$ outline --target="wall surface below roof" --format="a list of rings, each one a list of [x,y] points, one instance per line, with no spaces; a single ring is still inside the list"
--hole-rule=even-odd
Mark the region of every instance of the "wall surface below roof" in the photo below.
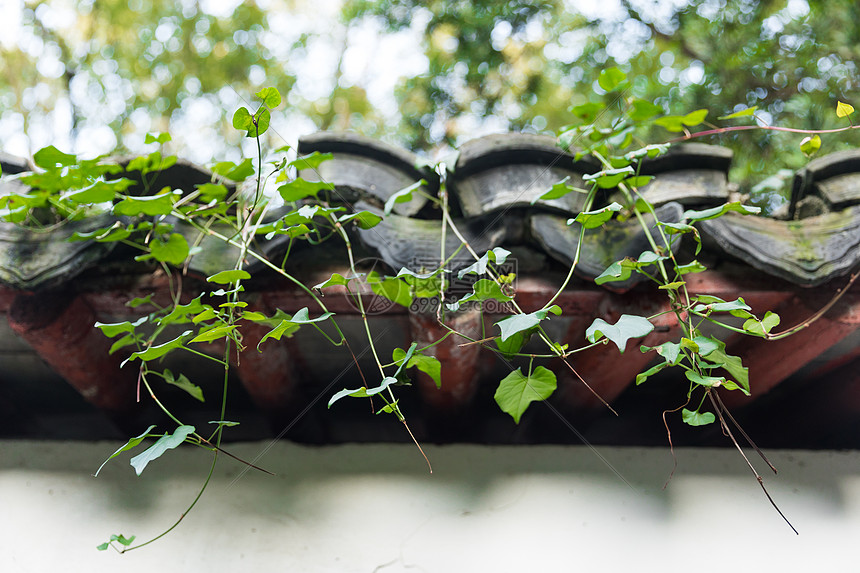
[[[119,444],[107,443],[0,441],[0,571],[147,571],[265,571],[400,572],[621,570],[658,571],[847,570],[856,562],[856,543],[860,536],[860,452],[768,451],[781,474],[763,476],[771,494],[801,533],[797,537],[773,510],[736,450],[678,449],[679,468],[668,488],[661,489],[673,463],[667,449],[599,448],[600,457],[586,447],[529,447],[427,446],[435,470],[431,476],[413,447],[387,444],[308,448],[284,442],[232,444],[230,450],[277,473],[275,477],[248,471],[228,460],[220,464],[200,504],[173,533],[152,546],[123,555],[94,549],[113,532],[147,539],[175,520],[194,496],[208,469],[208,457],[191,449],[179,449],[154,462],[139,479],[122,456],[107,465],[98,479],[90,475]]]

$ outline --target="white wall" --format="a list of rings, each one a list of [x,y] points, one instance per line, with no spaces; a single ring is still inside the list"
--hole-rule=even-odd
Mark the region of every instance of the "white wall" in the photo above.
[[[667,449],[599,448],[601,455],[625,478],[627,484],[586,447],[494,447],[462,446],[426,447],[435,468],[431,476],[417,451],[410,446],[366,445],[308,448],[278,441],[259,461],[277,477],[250,472],[234,483],[243,466],[223,459],[201,503],[173,533],[153,545],[124,555],[94,549],[112,533],[136,534],[140,540],[154,535],[177,518],[206,475],[208,457],[191,448],[179,449],[154,462],[139,479],[127,464],[127,455],[112,461],[97,479],[90,475],[119,444],[95,443],[0,441],[0,572],[65,571],[166,573],[176,571],[355,571],[359,572],[546,571],[740,571],[815,571],[860,569],[860,453],[769,451],[781,474],[764,476],[772,495],[800,532],[796,537],[771,507],[735,450],[679,450],[679,468],[667,490],[661,489],[672,463]],[[262,442],[230,446],[236,454],[252,459],[270,445]]]

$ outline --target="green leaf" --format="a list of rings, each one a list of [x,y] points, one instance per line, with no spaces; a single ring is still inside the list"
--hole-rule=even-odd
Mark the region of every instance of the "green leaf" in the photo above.
[[[622,281],[629,279],[633,271],[639,272],[640,269],[650,266],[659,261],[669,259],[665,256],[660,256],[652,251],[643,251],[637,260],[632,260],[630,257],[613,263],[599,275],[595,279],[595,283],[599,285],[609,282]]]
[[[428,184],[423,178],[411,185],[392,194],[385,202],[383,210],[385,216],[390,215],[396,203],[401,203],[411,201],[413,192]]]
[[[569,112],[576,117],[587,123],[592,123],[606,107],[604,103],[600,102],[589,102],[572,107]]]
[[[281,102],[281,95],[275,87],[267,87],[254,94],[255,96],[260,99],[265,106],[272,109],[276,108]]]
[[[342,398],[347,397],[366,398],[378,394],[393,384],[398,382],[396,378],[388,376],[390,377],[385,377],[379,386],[372,388],[367,388],[363,387],[355,389],[343,389],[332,396],[328,403],[328,409],[336,402]]]
[[[602,319],[598,318],[590,325],[586,331],[586,339],[593,343],[597,341],[604,336],[615,343],[621,353],[625,351],[627,341],[632,338],[640,338],[645,336],[654,329],[653,324],[645,318],[640,316],[623,314],[614,325],[608,323]]]
[[[725,347],[724,343],[716,338],[703,336],[696,336],[692,341],[695,346],[694,351],[704,357]],[[687,338],[682,340],[688,340]]]
[[[615,187],[628,176],[635,174],[634,168],[629,165],[621,168],[608,169],[592,174],[583,175],[583,181],[595,183],[600,189],[611,189]]]
[[[770,311],[767,311],[763,319],[760,321],[754,317],[746,321],[743,325],[743,330],[750,334],[763,337],[767,334],[780,323],[780,317],[776,314]]]
[[[736,390],[741,390],[745,395],[750,396],[750,392],[745,389],[739,385],[732,381],[727,379],[723,384],[722,387],[726,389],[731,391]]]
[[[210,421],[207,423],[212,424],[216,424],[220,426],[231,427],[237,426],[240,425],[240,422],[231,421],[223,420],[219,420],[215,421]]]
[[[132,234],[133,228],[124,228],[120,222],[117,222],[109,227],[102,228],[89,232],[75,232],[69,239],[69,241],[86,241],[107,242],[115,242],[124,240]]]
[[[732,113],[728,115],[719,117],[718,120],[724,120],[735,119],[743,117],[753,116],[757,110],[757,106],[753,106],[736,112]]]
[[[234,181],[242,181],[255,173],[251,158],[247,158],[237,164],[230,161],[217,162],[212,168],[213,173]]]
[[[745,302],[742,296],[733,301],[727,302],[722,300],[717,297],[712,297],[706,298],[699,296],[696,301],[700,303],[691,308],[694,313],[705,314],[712,312],[721,312],[744,311],[746,315],[752,309]],[[710,302],[702,303],[703,300]]]
[[[677,365],[682,357],[681,352],[681,345],[678,343],[670,342],[666,342],[656,347],[651,347],[644,345],[640,346],[640,351],[644,353],[653,350],[665,359],[667,365]]]
[[[178,304],[174,306],[170,313],[157,320],[159,326],[165,326],[169,324],[180,324],[189,322],[191,320],[190,316],[198,316],[202,313],[213,310],[211,306],[201,302],[203,294],[197,297],[186,304]]]
[[[261,351],[260,347],[267,339],[272,338],[278,340],[285,336],[289,338],[300,328],[300,325],[286,319],[282,321],[270,331],[263,336],[257,346],[258,351]]]
[[[242,280],[246,280],[251,278],[251,274],[246,271],[241,269],[237,269],[233,270],[228,270],[219,272],[206,278],[207,282],[211,282],[219,284],[232,284]]]
[[[713,423],[716,419],[714,413],[706,412],[701,413],[697,411],[693,412],[685,408],[682,411],[682,418],[685,423],[692,426],[698,426],[707,425]]]
[[[636,375],[635,384],[639,385],[645,382],[649,377],[654,375],[671,365],[667,362],[662,362],[649,369]]]
[[[331,312],[326,312],[315,318],[310,318],[308,309],[307,307],[303,307],[294,314],[290,320],[296,324],[306,324],[322,322],[328,319],[335,314]]]
[[[839,101],[838,100],[836,110],[836,114],[838,118],[847,117],[854,113],[854,107],[849,104]]]
[[[607,92],[611,92],[615,90],[625,82],[626,78],[626,74],[616,67],[613,67],[601,70],[598,79],[598,85]]]
[[[407,268],[402,267],[395,277],[403,280],[409,285],[411,293],[418,298],[430,298],[438,295],[445,281],[442,273],[446,270],[440,268],[434,271],[423,273],[416,273]]]
[[[619,203],[614,202],[609,205],[600,209],[591,211],[581,212],[574,218],[567,220],[567,226],[575,223],[579,223],[587,229],[591,229],[599,227],[611,219],[614,213],[620,211],[622,207]]]
[[[589,102],[572,107],[569,112],[576,117],[587,123],[592,123],[606,107],[604,103],[600,102]]]
[[[494,324],[500,328],[501,334],[501,340],[504,342],[511,336],[518,332],[525,331],[537,326],[543,320],[547,319],[550,312],[556,315],[561,315],[561,309],[556,305],[547,309],[543,309],[527,314],[517,314],[504,318]]]
[[[312,287],[312,289],[317,290],[328,287],[338,285],[347,286],[351,280],[359,279],[364,274],[360,274],[350,277],[345,277],[340,274],[335,272],[331,276],[330,278],[323,282],[317,284]]]
[[[761,322],[762,322],[762,327],[765,332],[768,333],[775,327],[780,324],[780,318],[777,314],[770,311],[766,311],[765,315]]]
[[[746,396],[750,396],[749,375],[748,368],[743,366],[741,358],[729,355],[725,351],[726,346],[724,342],[715,338],[708,338],[712,345],[701,349],[700,354],[704,359],[713,364],[726,370],[738,383],[730,387],[727,380],[722,385],[728,389],[740,388]],[[702,337],[697,337],[697,340]]]
[[[557,387],[556,374],[541,366],[539,366],[527,376],[522,373],[520,367],[501,380],[494,397],[501,410],[511,415],[517,424],[532,401],[544,401],[550,397]]]
[[[666,153],[670,148],[672,144],[649,144],[639,149],[629,152],[623,156],[625,160],[630,161],[638,160],[646,157],[649,158],[655,158]]]
[[[271,118],[270,112],[267,108],[263,107],[257,113],[254,118],[255,122],[255,127],[253,130],[249,131],[247,137],[255,137],[262,136],[268,129]]]
[[[502,302],[508,302],[514,299],[502,291],[500,286],[495,281],[488,279],[479,279],[473,286],[473,292],[462,297],[457,301],[446,306],[451,312],[456,312],[463,303],[473,301],[496,300]]]
[[[503,341],[500,337],[494,339],[497,347],[505,357],[510,358],[521,350],[529,340],[534,333],[538,330],[536,326],[529,329],[520,331],[513,334]]]
[[[265,233],[266,240],[270,240],[275,235],[285,235],[292,238],[300,237],[310,233],[310,229],[307,224],[302,223],[285,227],[283,226],[284,220],[280,220],[273,225],[267,225],[257,228],[256,233],[259,234]]]
[[[437,388],[441,388],[441,363],[437,358],[421,354],[414,354],[408,358],[405,368],[416,367],[420,371],[428,375],[434,382]],[[407,352],[399,348],[395,348],[392,355],[393,360],[403,368],[401,363],[407,358]]]
[[[157,440],[156,443],[142,453],[130,460],[130,464],[135,470],[138,477],[142,473],[148,464],[162,455],[167,451],[178,447],[185,439],[189,435],[195,431],[195,426],[183,425],[178,427],[172,435],[166,434]]]
[[[379,215],[368,210],[364,210],[351,214],[341,216],[338,220],[339,222],[344,223],[354,221],[357,226],[362,229],[369,229],[374,227],[380,223],[384,218]]]
[[[687,379],[696,384],[708,387],[719,387],[725,381],[725,377],[704,376],[690,370],[686,370],[685,375]]]
[[[676,268],[677,272],[682,276],[687,274],[703,272],[707,270],[707,267],[695,260],[691,262],[683,265],[678,265]]]
[[[679,132],[684,130],[683,116],[672,115],[658,118],[654,120],[654,124],[663,127],[671,132]]]
[[[106,323],[96,322],[94,326],[102,330],[102,332],[106,337],[111,338],[123,333],[134,333],[136,327],[147,321],[147,317],[140,317],[137,321],[133,322],[126,321],[118,323]]]
[[[127,361],[132,361],[139,358],[144,361],[149,361],[159,358],[174,349],[181,348],[185,340],[193,331],[187,330],[174,339],[159,345],[151,346],[143,351],[136,352],[131,354]]]
[[[539,200],[543,200],[547,201],[560,198],[571,192],[576,192],[585,194],[589,191],[585,189],[579,188],[568,184],[570,177],[566,176],[564,179],[554,184],[550,189],[542,195],[532,200],[530,204],[534,204]]]
[[[65,195],[64,198],[79,204],[100,203],[114,200],[116,194],[126,190],[134,181],[124,178],[110,181],[97,181],[89,186]]]
[[[649,101],[642,99],[634,99],[631,103],[631,108],[628,113],[629,118],[634,121],[645,121],[663,113],[663,108]]]
[[[115,541],[126,547],[130,545],[134,540],[137,536],[132,536],[127,538],[120,534],[114,534],[110,536],[110,541],[98,546],[97,549],[102,550],[106,550],[110,543]]]
[[[289,203],[301,200],[307,197],[314,197],[322,190],[334,190],[334,184],[323,182],[311,182],[298,178],[278,187],[278,191],[284,201]]]
[[[314,318],[309,318],[309,312],[307,306],[299,310],[291,317],[284,315],[279,310],[279,316],[287,316],[287,318],[282,318],[278,324],[269,332],[263,336],[257,346],[259,351],[261,344],[270,338],[274,338],[275,340],[279,340],[284,336],[290,337],[293,333],[299,329],[301,324],[310,324],[325,321],[335,314],[327,311],[318,317]]]
[[[647,175],[645,176],[639,176],[631,177],[624,179],[621,183],[631,188],[635,188],[642,187],[646,185],[652,180],[654,179],[654,176]]]
[[[821,140],[818,134],[813,136],[808,136],[802,139],[800,143],[800,149],[807,157],[811,156],[817,152],[821,147]]]
[[[141,341],[141,337],[133,334],[127,334],[116,341],[112,344],[108,352],[109,356],[113,354],[118,350],[125,347],[130,345],[135,344]]]
[[[502,264],[507,260],[507,256],[511,254],[511,252],[501,247],[497,247],[487,252],[477,261],[468,267],[459,271],[457,276],[461,279],[465,276],[469,274],[481,275],[486,274],[488,268],[489,262],[493,262],[497,264]]]
[[[205,202],[216,201],[221,201],[225,199],[228,193],[228,189],[224,184],[206,183],[196,185],[196,187],[200,193],[200,199]]]
[[[162,376],[166,382],[183,390],[200,402],[205,402],[202,390],[200,387],[192,383],[183,373],[177,379],[169,369],[165,369]]]
[[[595,278],[595,282],[598,286],[609,282],[624,281],[629,279],[635,266],[629,258],[624,260],[614,262]]]
[[[140,197],[127,197],[113,206],[113,214],[118,215],[131,216],[144,215],[152,216],[159,215],[168,215],[172,210],[174,201],[181,196],[181,191],[171,191],[152,196]]]
[[[196,342],[210,342],[221,338],[225,338],[231,334],[238,326],[234,324],[232,325],[217,325],[213,327],[205,327],[193,338],[189,342],[193,343]]]
[[[282,227],[304,223],[308,224],[312,223],[315,217],[327,217],[332,214],[345,211],[345,207],[323,207],[319,205],[304,205],[297,209],[286,214],[278,220],[278,224]]]
[[[290,163],[290,165],[299,171],[307,169],[316,170],[323,162],[333,158],[333,154],[329,153],[322,153],[315,151],[308,155],[298,158]]]
[[[376,278],[372,272],[368,278],[372,291],[377,295],[407,308],[411,305],[413,299],[409,285],[402,280],[395,277],[389,277],[381,279]]]
[[[148,133],[146,134],[144,143],[149,144],[153,143],[164,144],[172,140],[172,138],[169,133],[163,132],[158,134]]]
[[[704,122],[708,114],[708,109],[700,109],[695,111],[694,111],[687,114],[682,117],[681,121],[685,126],[692,127],[696,126]]]
[[[232,118],[232,125],[235,129],[248,132],[248,133],[255,128],[253,118],[247,108],[243,107],[237,109]]]
[[[752,206],[744,205],[739,202],[730,202],[717,207],[703,210],[687,210],[683,215],[683,219],[687,221],[694,222],[712,219],[719,217],[729,212],[736,212],[743,215],[760,214],[761,208]]]
[[[77,161],[76,155],[67,154],[60,151],[52,145],[39,149],[33,156],[34,162],[37,166],[47,170],[53,170],[59,167],[74,165]]]
[[[661,226],[667,234],[671,235],[686,234],[691,234],[697,245],[695,250],[695,254],[698,255],[702,248],[702,244],[701,237],[698,230],[692,225],[680,223],[667,223],[658,221],[657,224]]]
[[[93,475],[96,478],[100,472],[107,463],[112,459],[124,452],[132,449],[141,443],[146,437],[156,426],[151,424],[146,430],[139,435],[129,439],[125,444],[118,449],[105,460]]]
[[[145,305],[152,304],[152,294],[150,294],[145,297],[136,297],[124,304],[130,308],[136,308]]]
[[[152,240],[149,245],[151,251],[152,257],[161,262],[164,262],[178,266],[182,264],[188,256],[190,248],[184,236],[178,233],[172,233],[169,237],[165,243],[158,239]]]

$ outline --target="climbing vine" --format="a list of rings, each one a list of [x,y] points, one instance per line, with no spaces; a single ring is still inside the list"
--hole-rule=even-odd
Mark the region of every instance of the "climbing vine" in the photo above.
[[[776,334],[781,318],[769,310],[754,310],[741,298],[729,300],[691,290],[686,278],[706,268],[696,257],[703,247],[697,223],[732,213],[753,216],[760,210],[736,201],[705,210],[685,210],[678,220],[663,220],[641,191],[654,177],[642,174],[642,163],[666,153],[673,143],[725,132],[761,129],[789,131],[805,136],[799,145],[809,155],[821,148],[820,132],[756,125],[715,126],[707,122],[707,109],[671,116],[649,101],[626,97],[627,78],[616,67],[601,72],[599,85],[603,98],[571,109],[575,123],[559,135],[560,151],[596,161],[599,169],[583,177],[583,189],[561,180],[540,198],[550,200],[575,192],[584,196],[582,211],[566,222],[578,240],[566,277],[538,311],[526,312],[517,303],[514,276],[503,267],[511,252],[501,247],[478,253],[451,216],[444,179],[437,194],[429,194],[424,180],[393,194],[380,210],[355,210],[330,183],[305,181],[298,171],[315,170],[332,155],[316,153],[291,159],[287,147],[264,153],[261,140],[282,97],[274,87],[258,91],[256,109],[241,108],[233,115],[233,126],[255,142],[257,156],[238,162],[219,162],[212,167],[212,180],[189,192],[153,186],[157,174],[177,162],[163,151],[169,134],[150,134],[146,140],[155,150],[121,165],[104,158],[84,160],[48,146],[33,156],[37,171],[17,177],[30,190],[0,196],[0,219],[42,230],[70,220],[111,216],[110,224],[71,236],[71,240],[121,244],[137,253],[133,260],[161,268],[170,283],[167,303],[148,296],[127,301],[130,308],[140,312],[138,319],[94,325],[113,341],[110,353],[125,352],[124,368],[137,369],[138,399],[151,399],[174,425],[158,431],[154,424],[113,452],[106,461],[142,448],[129,462],[139,476],[152,461],[185,443],[211,451],[211,464],[198,493],[174,523],[154,538],[136,544],[134,536],[113,535],[98,548],[123,552],[146,546],[174,529],[200,500],[222,455],[235,457],[222,447],[222,434],[237,423],[228,419],[227,401],[231,360],[246,351],[263,352],[262,342],[290,337],[301,328],[313,328],[333,346],[345,348],[358,366],[350,341],[325,303],[323,294],[334,286],[347,293],[359,313],[375,367],[371,373],[359,369],[362,385],[332,393],[327,404],[335,416],[339,402],[347,398],[370,400],[374,412],[395,417],[423,455],[398,396],[415,368],[441,386],[441,368],[431,349],[449,337],[480,346],[507,361],[518,358],[528,363],[500,379],[494,397],[498,407],[518,423],[532,403],[550,398],[558,384],[550,363],[559,362],[588,386],[576,371],[577,353],[599,345],[613,345],[623,353],[630,342],[652,333],[657,316],[622,315],[614,324],[598,318],[587,328],[584,342],[555,340],[544,326],[563,311],[556,303],[575,274],[585,236],[613,220],[636,220],[650,246],[636,257],[613,262],[594,280],[599,285],[627,280],[639,274],[666,296],[680,335],[674,340],[633,350],[654,355],[657,363],[635,377],[638,385],[667,368],[679,369],[688,383],[681,407],[671,407],[664,413],[694,427],[718,423],[764,487],[762,478],[745,455],[735,433],[755,447],[722,401],[721,391],[750,393],[749,371],[738,357],[730,355],[714,329],[772,340],[792,334],[810,322]],[[384,221],[398,203],[407,201],[419,193],[436,206],[441,219],[440,265],[418,271],[402,268],[394,277],[362,272],[356,262],[350,227],[369,229]],[[376,343],[362,286],[368,284],[375,295],[407,307],[418,301],[436,300],[431,309],[446,335],[424,346],[412,342],[383,357]],[[165,385],[179,388],[195,400],[204,401],[203,390],[185,375],[162,367],[162,358],[172,353],[190,353],[217,364],[222,374],[220,401],[208,429],[188,424],[162,398]],[[243,296],[251,264],[265,267],[302,290],[315,304],[290,314],[278,309],[272,316],[251,308]],[[339,241],[350,266],[348,276],[335,273],[319,284],[307,285],[289,271],[293,244],[303,241],[313,245]],[[206,277],[207,288],[183,297],[188,262],[210,240],[230,248],[232,264]],[[457,329],[449,319],[467,305],[480,308],[492,302],[509,311],[478,338]],[[247,349],[243,333],[246,323],[267,328],[257,348]],[[285,240],[286,252],[269,257],[260,238]],[[656,126],[675,134],[660,144],[642,138]],[[471,281],[470,292],[457,296],[449,292],[452,278]],[[451,269],[451,260],[465,250],[475,261],[465,268]],[[720,118],[723,122],[755,117],[755,107]],[[683,259],[679,247],[683,239],[693,244],[693,259]],[[849,121],[854,108],[840,101],[835,112]],[[460,242],[453,254],[446,254],[446,238],[450,232]],[[532,339],[544,347],[542,352],[524,351]],[[221,345],[217,356],[210,351],[212,342]],[[265,470],[236,458],[256,470]]]

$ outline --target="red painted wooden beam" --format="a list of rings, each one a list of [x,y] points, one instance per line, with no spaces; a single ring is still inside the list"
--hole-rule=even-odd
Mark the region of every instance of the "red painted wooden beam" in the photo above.
[[[97,319],[92,309],[80,296],[40,293],[39,295],[19,294],[9,306],[8,319],[11,329],[30,345],[46,363],[77,390],[86,400],[107,413],[118,416],[134,408],[137,378],[136,368],[120,368],[122,357],[118,354],[108,355],[112,342],[93,326]]]
[[[572,355],[569,360],[579,377],[565,367],[558,370],[561,391],[559,397],[569,407],[576,410],[585,410],[605,408],[600,398],[610,403],[635,382],[636,375],[647,368],[648,364],[656,359],[653,352],[641,353],[640,345],[654,346],[679,337],[680,329],[676,317],[667,311],[671,310],[668,300],[663,297],[651,295],[644,295],[636,297],[607,297],[596,310],[596,316],[614,325],[623,314],[646,316],[661,315],[650,320],[655,327],[652,333],[643,338],[628,341],[624,353],[620,354],[617,346],[611,342]],[[584,331],[593,320],[575,323],[577,328],[584,328],[578,333],[574,333],[573,323],[566,341],[572,348],[586,342]],[[588,385],[583,384],[583,379]],[[600,397],[595,396],[595,391]]]
[[[480,381],[478,374],[479,366],[478,358],[481,351],[480,344],[467,344],[467,340],[453,333],[443,341],[429,349],[426,354],[437,358],[441,364],[441,388],[437,388],[435,382],[428,376],[423,373],[419,374],[417,384],[423,400],[432,407],[438,409],[454,409],[461,408],[469,403],[477,391]],[[439,324],[432,308],[425,312],[409,311],[409,325],[412,339],[421,348],[435,342],[449,331]],[[476,309],[470,309],[446,316],[446,323],[453,329],[476,339],[481,338],[481,313]]]
[[[244,349],[236,358],[235,352],[231,359],[235,361],[235,368],[242,384],[257,407],[270,414],[280,414],[294,407],[292,403],[295,397],[299,366],[295,353],[291,351],[291,340],[286,337],[280,340],[268,339],[257,348],[263,338],[272,329],[268,326],[244,320],[240,327]],[[273,312],[265,307],[250,305],[247,310],[255,310],[269,315]]]
[[[827,314],[796,334],[780,340],[770,341],[760,338],[745,338],[728,347],[728,353],[740,356],[743,362],[749,369],[752,397],[743,396],[736,392],[723,394],[726,405],[732,407],[745,405],[757,396],[766,393],[859,328],[860,324],[860,298],[850,295],[839,301]],[[811,317],[828,302],[829,296],[815,295],[811,291],[804,301],[798,295],[776,310],[781,318],[781,323],[775,331],[781,331],[802,323]]]

